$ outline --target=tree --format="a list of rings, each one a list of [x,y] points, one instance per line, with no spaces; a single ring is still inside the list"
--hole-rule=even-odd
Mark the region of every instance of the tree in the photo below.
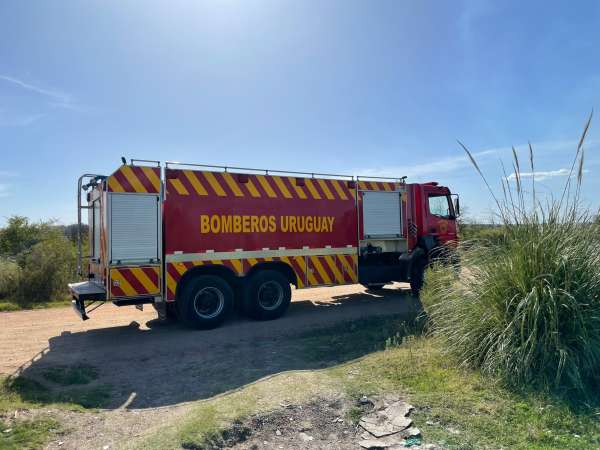
[[[0,255],[10,257],[14,257],[44,239],[44,235],[48,233],[51,222],[31,223],[28,218],[16,215],[9,218],[6,227],[0,229]]]

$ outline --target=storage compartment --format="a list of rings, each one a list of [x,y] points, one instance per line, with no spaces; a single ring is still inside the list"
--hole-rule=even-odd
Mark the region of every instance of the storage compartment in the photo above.
[[[110,298],[123,297],[155,296],[160,294],[160,266],[140,266],[138,267],[115,267],[110,269]]]
[[[111,193],[110,198],[110,264],[155,263],[159,261],[160,255],[160,222],[159,199],[158,195],[118,193]]]
[[[365,239],[382,238],[400,238],[402,234],[401,199],[400,192],[378,192],[368,191],[363,193],[363,232]]]

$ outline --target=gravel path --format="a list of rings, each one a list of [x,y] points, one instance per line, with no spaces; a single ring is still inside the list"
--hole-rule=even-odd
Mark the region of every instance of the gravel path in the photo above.
[[[154,309],[148,306],[142,313],[133,307],[118,308],[107,304],[92,313],[90,320],[83,322],[68,308],[0,313],[0,373],[8,375],[18,373],[33,377],[42,369],[52,366],[89,365],[98,369],[99,377],[95,383],[111,386],[112,399],[107,411],[91,414],[51,411],[75,426],[60,448],[101,448],[98,444],[111,444],[112,448],[127,439],[185,411],[188,402],[207,398],[248,384],[266,376],[289,370],[322,368],[320,361],[309,363],[294,351],[294,336],[349,320],[385,315],[415,313],[418,303],[410,294],[406,285],[396,284],[376,293],[367,292],[359,285],[306,289],[293,292],[293,301],[287,314],[276,321],[258,322],[235,316],[218,329],[203,331],[188,329],[177,323],[157,321]],[[59,447],[54,441],[48,448]]]

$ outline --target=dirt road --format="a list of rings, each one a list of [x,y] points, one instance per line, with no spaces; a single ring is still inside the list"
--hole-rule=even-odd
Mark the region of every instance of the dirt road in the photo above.
[[[139,408],[170,405],[206,397],[281,370],[297,369],[293,356],[279,353],[280,341],[293,334],[343,321],[379,315],[415,312],[416,303],[403,285],[393,285],[379,293],[366,292],[361,286],[353,285],[293,291],[293,303],[284,318],[268,322],[258,322],[235,316],[220,328],[204,331],[190,330],[176,323],[158,322],[154,309],[150,307],[141,312],[132,307],[118,308],[108,304],[93,312],[90,320],[83,322],[68,308],[27,311],[0,314],[0,373],[13,374],[17,372],[34,373],[41,367],[84,364],[98,368],[103,382],[115,387],[113,407],[118,407],[131,400],[131,394],[135,392],[135,399],[127,406]]]
[[[132,307],[122,308],[106,305],[93,312],[89,321],[82,322],[70,308],[0,313],[0,374],[18,374],[43,381],[39,374],[48,367],[82,365],[92,366],[98,370],[98,379],[86,387],[109,386],[110,398],[104,412],[85,414],[55,409],[45,411],[62,422],[69,431],[49,443],[48,449],[89,449],[105,447],[120,448],[133,436],[140,436],[186,412],[193,401],[205,399],[254,382],[266,376],[292,370],[321,368],[344,362],[344,357],[325,345],[325,358],[308,359],[303,356],[302,340],[320,328],[357,319],[403,314],[411,317],[418,309],[418,301],[412,297],[407,286],[396,284],[376,293],[367,292],[357,285],[293,291],[293,300],[287,315],[275,321],[259,322],[235,316],[218,329],[201,331],[188,329],[177,323],[158,321],[153,307],[141,312]]]

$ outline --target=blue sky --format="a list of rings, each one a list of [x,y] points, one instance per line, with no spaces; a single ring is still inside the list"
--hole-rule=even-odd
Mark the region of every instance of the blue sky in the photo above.
[[[75,181],[82,172],[109,173],[120,164],[120,156],[296,170],[375,175],[408,175],[411,181],[438,181],[458,192],[472,217],[488,218],[493,204],[456,142],[458,138],[473,150],[494,185],[500,185],[499,158],[510,162],[510,145],[524,150],[528,139],[534,144],[540,189],[556,192],[564,182],[576,142],[591,109],[600,105],[600,2],[507,1],[230,1],[94,1],[28,2],[6,0],[0,3],[0,225],[13,213],[68,223],[75,221]],[[599,205],[600,137],[593,122],[586,149],[585,199],[594,209]]]

